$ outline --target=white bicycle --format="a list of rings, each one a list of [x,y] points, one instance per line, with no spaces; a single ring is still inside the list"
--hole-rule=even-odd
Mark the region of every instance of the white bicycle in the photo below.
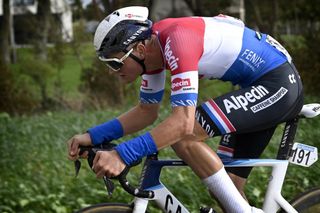
[[[223,160],[225,167],[250,167],[265,166],[272,167],[272,171],[264,200],[263,209],[266,213],[286,212],[291,213],[315,213],[320,212],[320,187],[313,189],[302,194],[290,202],[286,201],[281,194],[282,188],[289,163],[297,164],[302,166],[309,167],[318,160],[318,148],[298,143],[293,143],[297,128],[297,125],[300,118],[313,118],[320,114],[320,104],[308,104],[303,106],[299,116],[292,120],[286,122],[276,159],[243,159]],[[163,167],[169,167],[174,168],[187,165],[181,160],[174,159],[170,160],[159,160],[156,153],[153,155],[147,156],[141,174],[139,187],[134,187],[127,181],[126,176],[130,168],[128,167],[117,177],[122,187],[130,194],[134,196],[134,200],[131,204],[111,203],[106,203],[96,204],[77,211],[83,213],[141,213],[146,212],[149,201],[154,201],[159,208],[167,213],[186,213],[190,212],[186,208],[160,180],[160,175]],[[91,165],[96,151],[107,148],[102,146],[92,148],[82,147],[80,152],[89,151],[89,156],[88,161]],[[113,187],[112,181],[104,176],[104,180],[109,193],[112,193]],[[80,161],[75,161],[77,172],[80,170]],[[210,212],[205,208],[200,208],[200,212]]]

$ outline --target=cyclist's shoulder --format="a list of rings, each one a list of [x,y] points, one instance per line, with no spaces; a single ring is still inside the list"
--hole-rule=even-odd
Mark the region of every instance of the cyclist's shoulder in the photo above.
[[[157,34],[159,39],[160,44],[162,47],[165,60],[167,63],[167,68],[173,71],[178,68],[178,64],[182,65],[191,61],[196,63],[201,56],[203,52],[203,42],[205,30],[205,26],[203,20],[199,18],[195,17],[183,17],[181,18],[166,19],[159,23],[163,26],[155,26],[154,30]],[[185,48],[192,49],[192,51],[189,51]]]
[[[202,17],[182,17],[180,18],[169,18],[161,20],[157,22],[153,25],[153,31],[155,31],[161,34],[166,35],[170,35],[179,34],[181,33],[199,29],[203,29],[205,26],[204,21]]]

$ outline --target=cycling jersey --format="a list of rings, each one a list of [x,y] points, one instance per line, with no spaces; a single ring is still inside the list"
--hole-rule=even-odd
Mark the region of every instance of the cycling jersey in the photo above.
[[[178,106],[196,106],[197,102],[198,86],[198,80],[203,78],[218,79],[245,87],[251,84],[260,77],[287,61],[291,62],[291,57],[283,47],[275,40],[270,36],[252,30],[246,27],[242,21],[225,15],[220,15],[215,17],[199,17],[171,18],[163,20],[154,24],[153,31],[158,37],[166,67],[162,70],[150,72],[142,76],[142,81],[140,89],[140,99],[142,103],[158,103],[162,100],[165,82],[165,69],[170,70],[171,74],[171,104],[173,107]]]

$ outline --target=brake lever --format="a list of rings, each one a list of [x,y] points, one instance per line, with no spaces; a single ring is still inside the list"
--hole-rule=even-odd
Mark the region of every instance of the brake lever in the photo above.
[[[112,194],[115,188],[114,184],[110,179],[105,176],[103,176],[103,179],[107,190],[107,194],[109,197],[113,195]]]
[[[128,173],[131,167],[137,165],[141,162],[141,160],[137,160],[139,161],[134,162],[132,166],[128,167],[127,165],[122,172],[117,176],[115,177],[109,178],[105,176],[103,176],[103,178],[107,191],[107,195],[110,196],[111,196],[115,188],[115,186],[112,180],[113,179],[119,180],[121,178],[126,177],[126,176]]]
[[[81,163],[80,160],[76,159],[78,160],[74,161],[75,171],[75,177],[77,177],[79,173],[81,167]]]
[[[78,159],[74,161],[75,171],[75,177],[77,177],[79,173],[81,166],[81,161]],[[80,147],[80,150],[79,155],[81,155],[86,151],[91,151],[89,150],[93,147]]]
[[[115,145],[110,143],[108,144],[103,144],[98,147],[82,147],[81,146],[79,155],[81,155],[86,151],[88,151],[88,158],[87,160],[90,167],[91,169],[93,165],[92,165],[96,152],[102,150],[108,151],[112,150]],[[111,196],[115,188],[115,186],[112,180],[110,179],[117,179],[117,177],[109,178],[108,178],[105,176],[103,176],[103,180],[107,190],[107,195],[110,196]],[[81,163],[80,160],[77,159],[74,163],[75,167],[76,175],[76,178],[78,174],[81,167]],[[129,168],[127,166],[118,177],[122,175],[126,175],[128,172]],[[137,163],[137,164],[141,162],[142,161],[138,162]]]
[[[107,190],[107,196],[112,196],[112,194],[115,188],[114,184],[110,179],[105,176],[103,176],[103,180],[106,188]],[[92,168],[93,165],[92,164],[94,158],[97,151],[101,150],[100,149],[94,148],[93,147],[91,152],[89,152],[88,159],[89,166]]]

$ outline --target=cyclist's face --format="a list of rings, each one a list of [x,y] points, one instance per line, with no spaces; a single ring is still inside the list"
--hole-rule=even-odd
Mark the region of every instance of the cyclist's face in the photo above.
[[[125,83],[130,83],[136,80],[141,74],[143,70],[142,69],[141,65],[129,56],[124,61],[123,59],[123,64],[119,70],[114,73],[118,75],[119,75],[120,79]],[[119,59],[123,58],[126,54],[122,52],[110,56],[113,58],[117,58]],[[131,53],[132,55],[133,53],[136,57],[141,58],[137,50],[133,50]]]

